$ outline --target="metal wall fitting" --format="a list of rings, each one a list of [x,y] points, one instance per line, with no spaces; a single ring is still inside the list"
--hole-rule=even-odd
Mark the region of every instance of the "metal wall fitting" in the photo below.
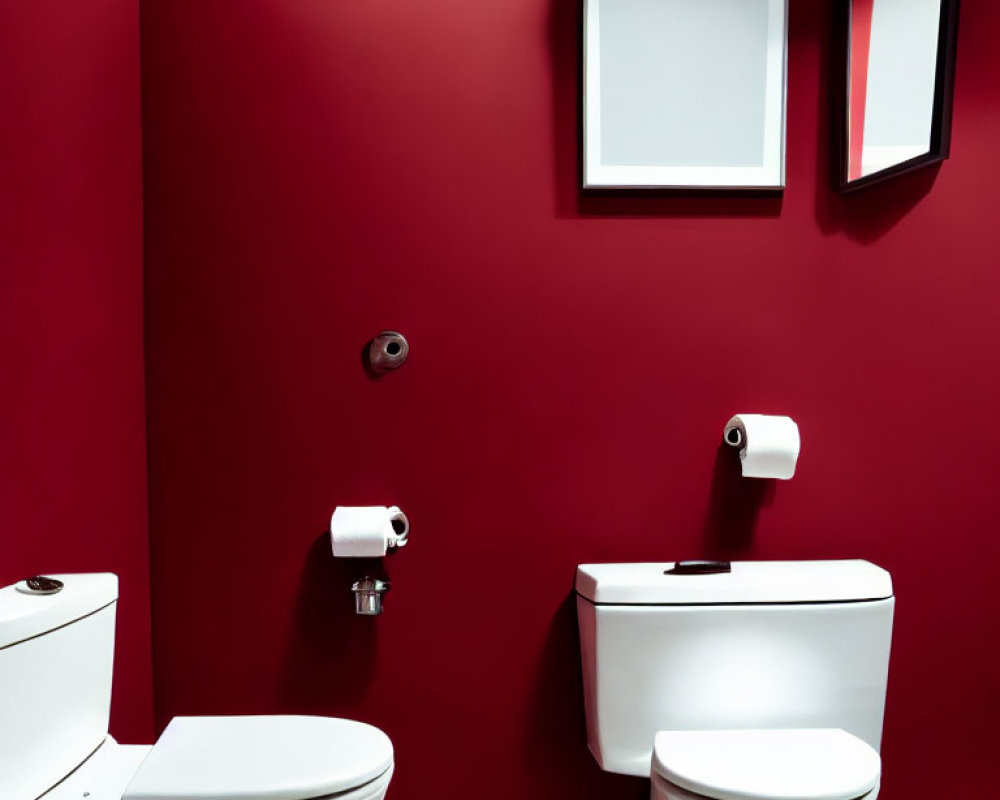
[[[409,350],[408,342],[402,334],[394,331],[383,331],[373,339],[369,348],[369,360],[371,367],[375,372],[382,373],[396,369],[403,365],[407,358]]]
[[[390,583],[367,575],[353,584],[352,589],[355,595],[355,606],[356,614],[363,615],[380,615],[383,611],[383,595],[390,589]]]

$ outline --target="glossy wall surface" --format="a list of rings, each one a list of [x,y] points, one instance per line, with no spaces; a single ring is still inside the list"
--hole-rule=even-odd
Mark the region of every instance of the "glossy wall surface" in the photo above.
[[[478,798],[645,798],[647,781],[600,772],[586,748],[576,620],[570,592],[576,563],[725,556],[780,559],[867,558],[891,571],[898,598],[885,722],[883,799],[967,795],[997,780],[996,581],[1000,427],[991,423],[1000,399],[996,183],[1000,175],[1000,5],[980,0],[963,3],[952,161],[847,198],[834,192],[828,88],[833,82],[833,1],[791,0],[787,188],[783,198],[580,196],[578,189],[578,0],[514,0],[502,3],[294,0],[148,0],[142,4],[149,426],[158,724],[174,714],[296,712],[344,715],[380,725],[396,745],[395,800],[474,792]],[[393,584],[380,619],[355,618],[347,585],[368,565],[333,563],[323,533],[335,504],[400,504],[413,523],[409,546],[386,562]],[[777,485],[740,480],[734,452],[718,448],[724,423],[737,412],[790,414],[800,425],[804,447],[795,479]],[[362,368],[362,346],[383,327],[401,330],[412,346],[403,369],[375,381]]]
[[[88,0],[79,4],[54,0],[0,1],[0,406],[0,586],[39,573],[115,571],[120,577],[115,686],[110,730],[124,742],[148,742],[152,731],[152,710],[142,305],[141,117],[138,6],[130,0]]]

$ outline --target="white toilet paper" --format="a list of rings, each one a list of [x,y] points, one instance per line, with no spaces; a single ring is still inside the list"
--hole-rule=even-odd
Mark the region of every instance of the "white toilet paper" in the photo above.
[[[342,507],[338,506],[332,515],[330,529],[334,557],[384,557],[390,548],[403,546],[408,542],[409,524],[405,515],[397,506],[385,507]]]
[[[743,477],[761,478],[790,479],[794,474],[801,445],[798,427],[792,419],[786,416],[773,416],[754,414],[739,414],[731,418],[724,429],[724,439],[727,444],[739,448]]]

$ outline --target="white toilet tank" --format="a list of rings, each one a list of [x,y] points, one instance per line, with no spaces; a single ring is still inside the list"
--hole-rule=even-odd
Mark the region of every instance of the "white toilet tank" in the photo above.
[[[842,728],[878,750],[880,746],[889,659],[894,600],[890,575],[866,560],[796,562],[732,562],[730,572],[720,572],[683,574],[686,562],[588,565],[578,566],[576,584],[589,748],[603,770],[649,777],[654,737],[662,731],[797,728]]]
[[[53,575],[64,585],[56,594],[33,594],[24,582],[0,589],[0,799],[35,800],[81,764],[104,741],[107,734],[112,682],[116,600],[118,593],[118,578],[113,574]]]

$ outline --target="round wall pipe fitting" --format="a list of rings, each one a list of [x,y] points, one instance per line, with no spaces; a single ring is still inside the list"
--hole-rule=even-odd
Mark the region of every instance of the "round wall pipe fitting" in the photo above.
[[[378,373],[383,373],[397,369],[405,363],[409,350],[408,342],[403,335],[395,331],[383,331],[372,340],[369,349],[369,362],[372,370]]]

